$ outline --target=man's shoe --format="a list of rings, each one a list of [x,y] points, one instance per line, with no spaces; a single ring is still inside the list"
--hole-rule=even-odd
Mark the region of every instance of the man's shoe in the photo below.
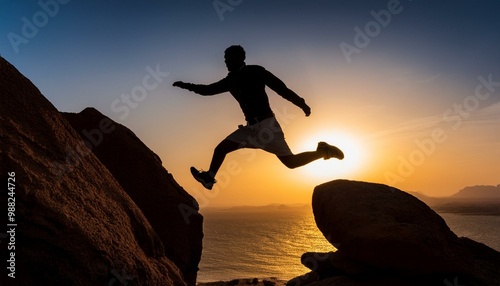
[[[195,179],[203,185],[206,189],[211,190],[216,181],[213,176],[210,175],[209,172],[202,171],[198,171],[195,167],[191,167],[190,169],[191,173]]]
[[[322,153],[320,154],[323,154],[324,161],[333,157],[338,159],[341,160],[344,158],[344,153],[338,148],[334,146],[330,145],[325,142],[319,142],[316,151]]]

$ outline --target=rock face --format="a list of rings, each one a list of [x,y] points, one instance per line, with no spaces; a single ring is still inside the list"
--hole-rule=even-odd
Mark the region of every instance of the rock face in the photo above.
[[[104,165],[83,145],[80,137],[63,117],[35,86],[4,59],[0,57],[0,159],[0,171],[5,185],[8,172],[15,172],[15,194],[0,196],[0,212],[7,214],[7,198],[15,198],[15,243],[15,262],[9,264],[15,266],[15,280],[4,273],[0,277],[0,285],[119,285],[186,285],[177,266],[165,256],[165,251],[160,239],[144,215]],[[1,236],[2,258],[8,257],[6,242],[12,243],[13,239]],[[3,226],[1,233],[6,233]]]
[[[444,220],[425,204],[411,195],[396,189],[383,185],[359,182],[339,181],[317,186],[314,192],[313,199],[313,210],[317,225],[327,239],[347,256],[355,260],[384,269],[397,270],[406,274],[428,274],[438,272],[464,272],[473,265],[469,262],[462,265],[462,259],[465,253],[457,252],[456,248],[458,237],[449,229]]]
[[[449,229],[444,220],[420,200],[400,190],[383,185],[370,183],[341,180],[337,180],[316,187],[313,196],[313,210],[317,226],[325,236],[338,250],[330,253],[305,253],[302,258],[302,263],[311,269],[311,273],[293,279],[287,285],[500,285],[500,253],[484,245],[465,238],[459,238]]]
[[[203,218],[198,212],[197,202],[183,189],[177,184],[173,178],[162,165],[160,158],[138,139],[134,133],[124,126],[113,121],[93,108],[88,108],[77,114],[71,113],[62,113],[98,158],[107,168],[142,211],[160,238],[165,248],[166,256],[178,266],[189,285],[195,285],[198,266],[201,257],[203,232],[202,228]]]

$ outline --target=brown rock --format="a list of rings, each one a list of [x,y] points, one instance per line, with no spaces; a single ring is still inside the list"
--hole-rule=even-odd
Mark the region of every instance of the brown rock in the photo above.
[[[348,257],[376,269],[407,275],[442,273],[473,273],[474,263],[472,258],[462,247],[457,237],[448,227],[443,219],[422,202],[409,194],[385,185],[343,180],[337,180],[316,187],[313,196],[313,211],[317,225],[328,240]]]
[[[287,285],[316,286],[328,285],[347,286],[400,286],[439,286],[446,285],[491,286],[500,285],[500,253],[485,245],[466,238],[458,238],[447,226],[443,219],[417,198],[394,188],[378,184],[341,180],[337,180],[316,187],[313,196],[313,210],[317,225],[324,235],[338,250],[330,253],[305,253],[301,259],[302,263],[313,271],[288,281]]]
[[[105,116],[93,108],[87,108],[78,114],[70,113],[63,113],[66,118],[99,159],[108,169],[118,181],[123,188],[139,207],[153,227],[164,245],[166,256],[176,264],[183,274],[188,285],[195,285],[198,265],[201,258],[203,231],[202,227],[203,217],[198,212],[197,202],[181,187],[177,183],[162,165],[160,158],[152,151],[129,129]]]
[[[15,187],[16,261],[16,285],[108,285],[122,279],[125,283],[145,285],[185,285],[178,268],[165,256],[161,241],[142,213],[103,164],[91,153],[82,147],[80,137],[54,107],[33,84],[2,58],[0,58],[0,130],[1,150],[0,171],[3,179],[7,172],[15,172]],[[0,199],[0,213],[7,214],[7,196],[2,195]],[[0,285],[8,285],[9,281],[4,268],[0,280]],[[2,238],[2,252],[6,249]]]
[[[334,252],[322,253],[312,252],[304,253],[301,257],[301,263],[313,271],[318,273],[321,278],[334,276],[341,275],[356,275],[365,273],[370,270],[366,266],[359,262],[355,261],[343,254],[341,250],[338,250]]]
[[[448,285],[440,281],[434,284],[426,281],[412,281],[411,279],[395,277],[370,277],[354,278],[346,276],[338,276],[329,278],[306,285],[309,286],[371,286],[444,286]],[[458,284],[455,286],[465,286],[467,285]],[[467,286],[473,286],[468,284]],[[303,284],[299,286],[304,286]],[[450,284],[454,286],[456,285]]]
[[[497,251],[483,244],[470,239],[465,237],[461,237],[460,240],[462,244],[473,256],[474,260],[476,264],[475,271],[476,269],[475,277],[480,280],[483,285],[500,285],[500,252]]]

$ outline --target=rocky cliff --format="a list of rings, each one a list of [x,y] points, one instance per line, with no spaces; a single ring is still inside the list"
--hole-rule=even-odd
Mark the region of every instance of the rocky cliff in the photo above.
[[[2,274],[0,278],[0,285],[134,285],[187,285],[182,273],[188,273],[188,283],[194,274],[201,245],[201,218],[196,210],[196,204],[161,167],[161,164],[151,151],[142,162],[142,166],[155,162],[149,169],[164,184],[156,189],[146,188],[144,195],[146,201],[134,202],[133,197],[138,197],[139,187],[122,179],[130,171],[136,171],[119,166],[107,163],[109,168],[89,149],[92,145],[83,140],[68,122],[33,84],[4,59],[0,57],[0,159],[0,170],[4,187],[10,177],[11,191],[2,190],[0,210],[4,215],[11,211],[12,220],[8,222],[5,215],[0,232],[2,259],[10,259],[8,271],[13,273],[14,278]],[[137,138],[119,126],[115,128],[125,137],[116,136],[113,140],[121,140],[128,136],[130,140],[122,141],[122,145],[134,143],[130,148],[145,155],[149,150],[139,143]],[[138,204],[162,211],[163,221],[153,219],[151,224]],[[179,225],[179,206],[185,203],[189,206],[191,224],[185,222],[183,215]],[[112,131],[112,123],[105,121],[98,127],[102,134]],[[144,172],[138,172],[127,175],[143,184]],[[172,245],[182,240],[185,247],[179,252],[172,251]],[[151,206],[152,192],[158,193],[158,206]],[[191,242],[195,248],[186,249]],[[180,264],[182,272],[172,260]],[[170,241],[164,237],[169,232]],[[159,208],[171,207],[168,211]],[[113,171],[113,165],[120,169]],[[159,227],[158,233],[153,224]]]
[[[315,187],[312,202],[314,216],[318,227],[330,243],[339,249],[335,252],[325,253],[307,253],[302,256],[302,263],[313,271],[305,275],[289,281],[287,285],[381,285],[388,286],[413,285],[418,286],[441,285],[500,285],[500,253],[482,244],[466,238],[459,238],[450,230],[442,218],[421,201],[409,194],[386,185],[342,180],[337,180]]]
[[[163,167],[160,158],[153,152],[130,130],[124,126],[113,121],[93,108],[88,108],[77,114],[71,113],[62,113],[87,144],[100,161],[105,165],[127,193],[142,211],[160,238],[164,246],[166,255],[170,259],[179,267],[189,285],[195,285],[198,265],[201,258],[203,233],[202,228],[203,218],[198,212],[198,206],[194,198],[178,185],[171,175]]]

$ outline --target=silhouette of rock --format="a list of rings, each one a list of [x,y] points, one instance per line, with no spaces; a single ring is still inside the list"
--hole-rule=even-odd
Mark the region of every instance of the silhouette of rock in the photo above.
[[[336,180],[316,187],[313,196],[313,210],[317,226],[325,236],[338,250],[330,253],[307,253],[302,256],[302,263],[313,271],[290,281],[286,285],[499,285],[500,253],[484,245],[465,238],[458,238],[448,227],[442,218],[421,201],[407,193],[391,187],[379,184],[341,180]]]
[[[313,198],[313,210],[316,222],[318,227],[329,241],[347,256],[364,263],[384,269],[389,269],[408,274],[427,274],[436,272],[464,272],[472,266],[472,261],[463,261],[464,254],[457,249],[458,237],[449,229],[444,220],[429,207],[419,200],[407,193],[385,185],[342,180],[338,180],[315,187]]]
[[[475,263],[475,276],[486,282],[484,285],[500,285],[500,252],[493,249],[488,246],[465,237],[460,237],[460,240],[465,247],[472,253]]]
[[[15,222],[15,265],[16,285],[116,285],[120,284],[161,285],[186,285],[177,266],[165,256],[161,241],[141,211],[125,192],[105,166],[83,145],[80,137],[56,109],[33,84],[4,59],[0,57],[0,120],[1,160],[0,169],[4,184],[7,172],[15,172]],[[7,196],[4,188],[0,201],[0,212],[7,214]],[[15,281],[6,275],[4,267],[0,280],[1,286]],[[1,248],[3,258],[7,257],[6,241],[2,238]]]
[[[308,268],[317,272],[320,278],[321,279],[325,277],[335,276],[341,274],[345,274],[354,275],[361,274],[368,270],[369,270],[367,266],[360,262],[353,260],[347,256],[343,254],[342,250],[338,250],[334,252],[322,253],[318,253],[312,252],[304,253],[301,258],[301,263]]]
[[[210,282],[196,284],[199,286],[245,286],[249,285],[262,286],[268,286],[283,285],[284,281],[278,279],[274,277],[273,277],[261,279],[256,278],[236,279],[235,279],[228,281],[224,281]]]
[[[202,228],[203,218],[198,212],[198,207],[195,199],[179,186],[173,178],[162,165],[160,158],[153,152],[129,129],[105,116],[93,108],[87,108],[78,114],[70,113],[63,113],[65,117],[91,148],[93,152],[115,177],[123,188],[142,211],[157,233],[164,245],[166,256],[174,262],[180,269],[189,285],[195,285],[198,266],[201,257],[203,232]]]

